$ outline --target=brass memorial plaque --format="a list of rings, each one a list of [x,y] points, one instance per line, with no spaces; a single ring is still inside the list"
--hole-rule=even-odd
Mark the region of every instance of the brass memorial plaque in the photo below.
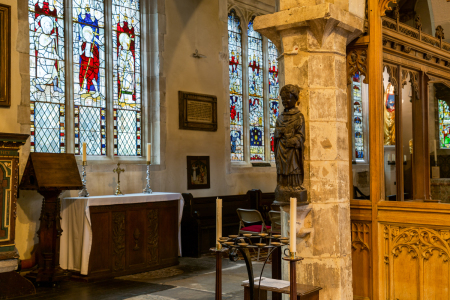
[[[215,96],[179,91],[179,128],[182,129],[194,130],[211,131],[217,131],[217,97]]]

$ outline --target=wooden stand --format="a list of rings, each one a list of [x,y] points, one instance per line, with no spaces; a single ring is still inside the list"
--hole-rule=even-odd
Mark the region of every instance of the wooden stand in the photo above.
[[[37,283],[42,282],[48,282],[53,284],[69,277],[69,274],[61,269],[59,264],[60,246],[60,237],[62,233],[60,211],[60,201],[59,196],[63,190],[82,190],[82,184],[74,154],[31,153],[24,172],[20,186],[21,189],[32,190],[36,190],[44,197],[40,217],[40,227],[38,231],[39,243],[38,270],[28,274],[27,277]]]
[[[215,300],[221,300],[222,298],[222,261],[223,253],[228,251],[228,249],[224,248],[223,248],[219,250],[215,248],[211,248],[210,251],[215,252],[216,258],[216,272],[215,293]]]
[[[282,259],[290,262],[290,299],[297,299],[297,289],[296,270],[296,264],[299,260],[300,261],[304,259],[300,257],[283,257]]]

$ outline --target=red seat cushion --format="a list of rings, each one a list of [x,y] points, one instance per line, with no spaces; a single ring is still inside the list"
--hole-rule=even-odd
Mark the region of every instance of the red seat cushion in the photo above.
[[[246,227],[240,229],[243,231],[260,232],[261,232],[262,225],[253,225],[249,226]],[[266,226],[267,229],[270,230],[271,226]]]

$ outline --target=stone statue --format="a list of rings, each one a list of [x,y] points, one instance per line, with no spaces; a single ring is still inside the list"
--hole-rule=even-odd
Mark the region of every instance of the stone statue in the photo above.
[[[274,149],[277,172],[277,186],[275,192],[275,198],[276,202],[288,202],[291,197],[296,197],[298,202],[307,202],[306,190],[303,185],[304,177],[304,152],[305,130],[305,123],[304,116],[296,106],[299,99],[300,87],[290,84],[285,86],[281,89],[280,94],[284,108],[284,112],[279,115],[276,121],[276,126],[274,136]]]

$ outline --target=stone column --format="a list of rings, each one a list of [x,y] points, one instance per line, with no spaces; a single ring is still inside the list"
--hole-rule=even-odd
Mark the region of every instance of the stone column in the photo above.
[[[298,206],[297,231],[297,255],[305,258],[298,266],[298,283],[321,286],[320,299],[353,299],[352,282],[349,170],[350,165],[349,154],[347,110],[346,47],[349,42],[361,34],[364,24],[365,0],[345,0],[332,2],[301,0],[280,0],[280,11],[273,14],[256,17],[253,28],[273,41],[280,51],[280,86],[287,84],[296,84],[303,89],[299,108],[305,116],[306,129],[305,154],[305,187],[308,191],[308,206]]]

